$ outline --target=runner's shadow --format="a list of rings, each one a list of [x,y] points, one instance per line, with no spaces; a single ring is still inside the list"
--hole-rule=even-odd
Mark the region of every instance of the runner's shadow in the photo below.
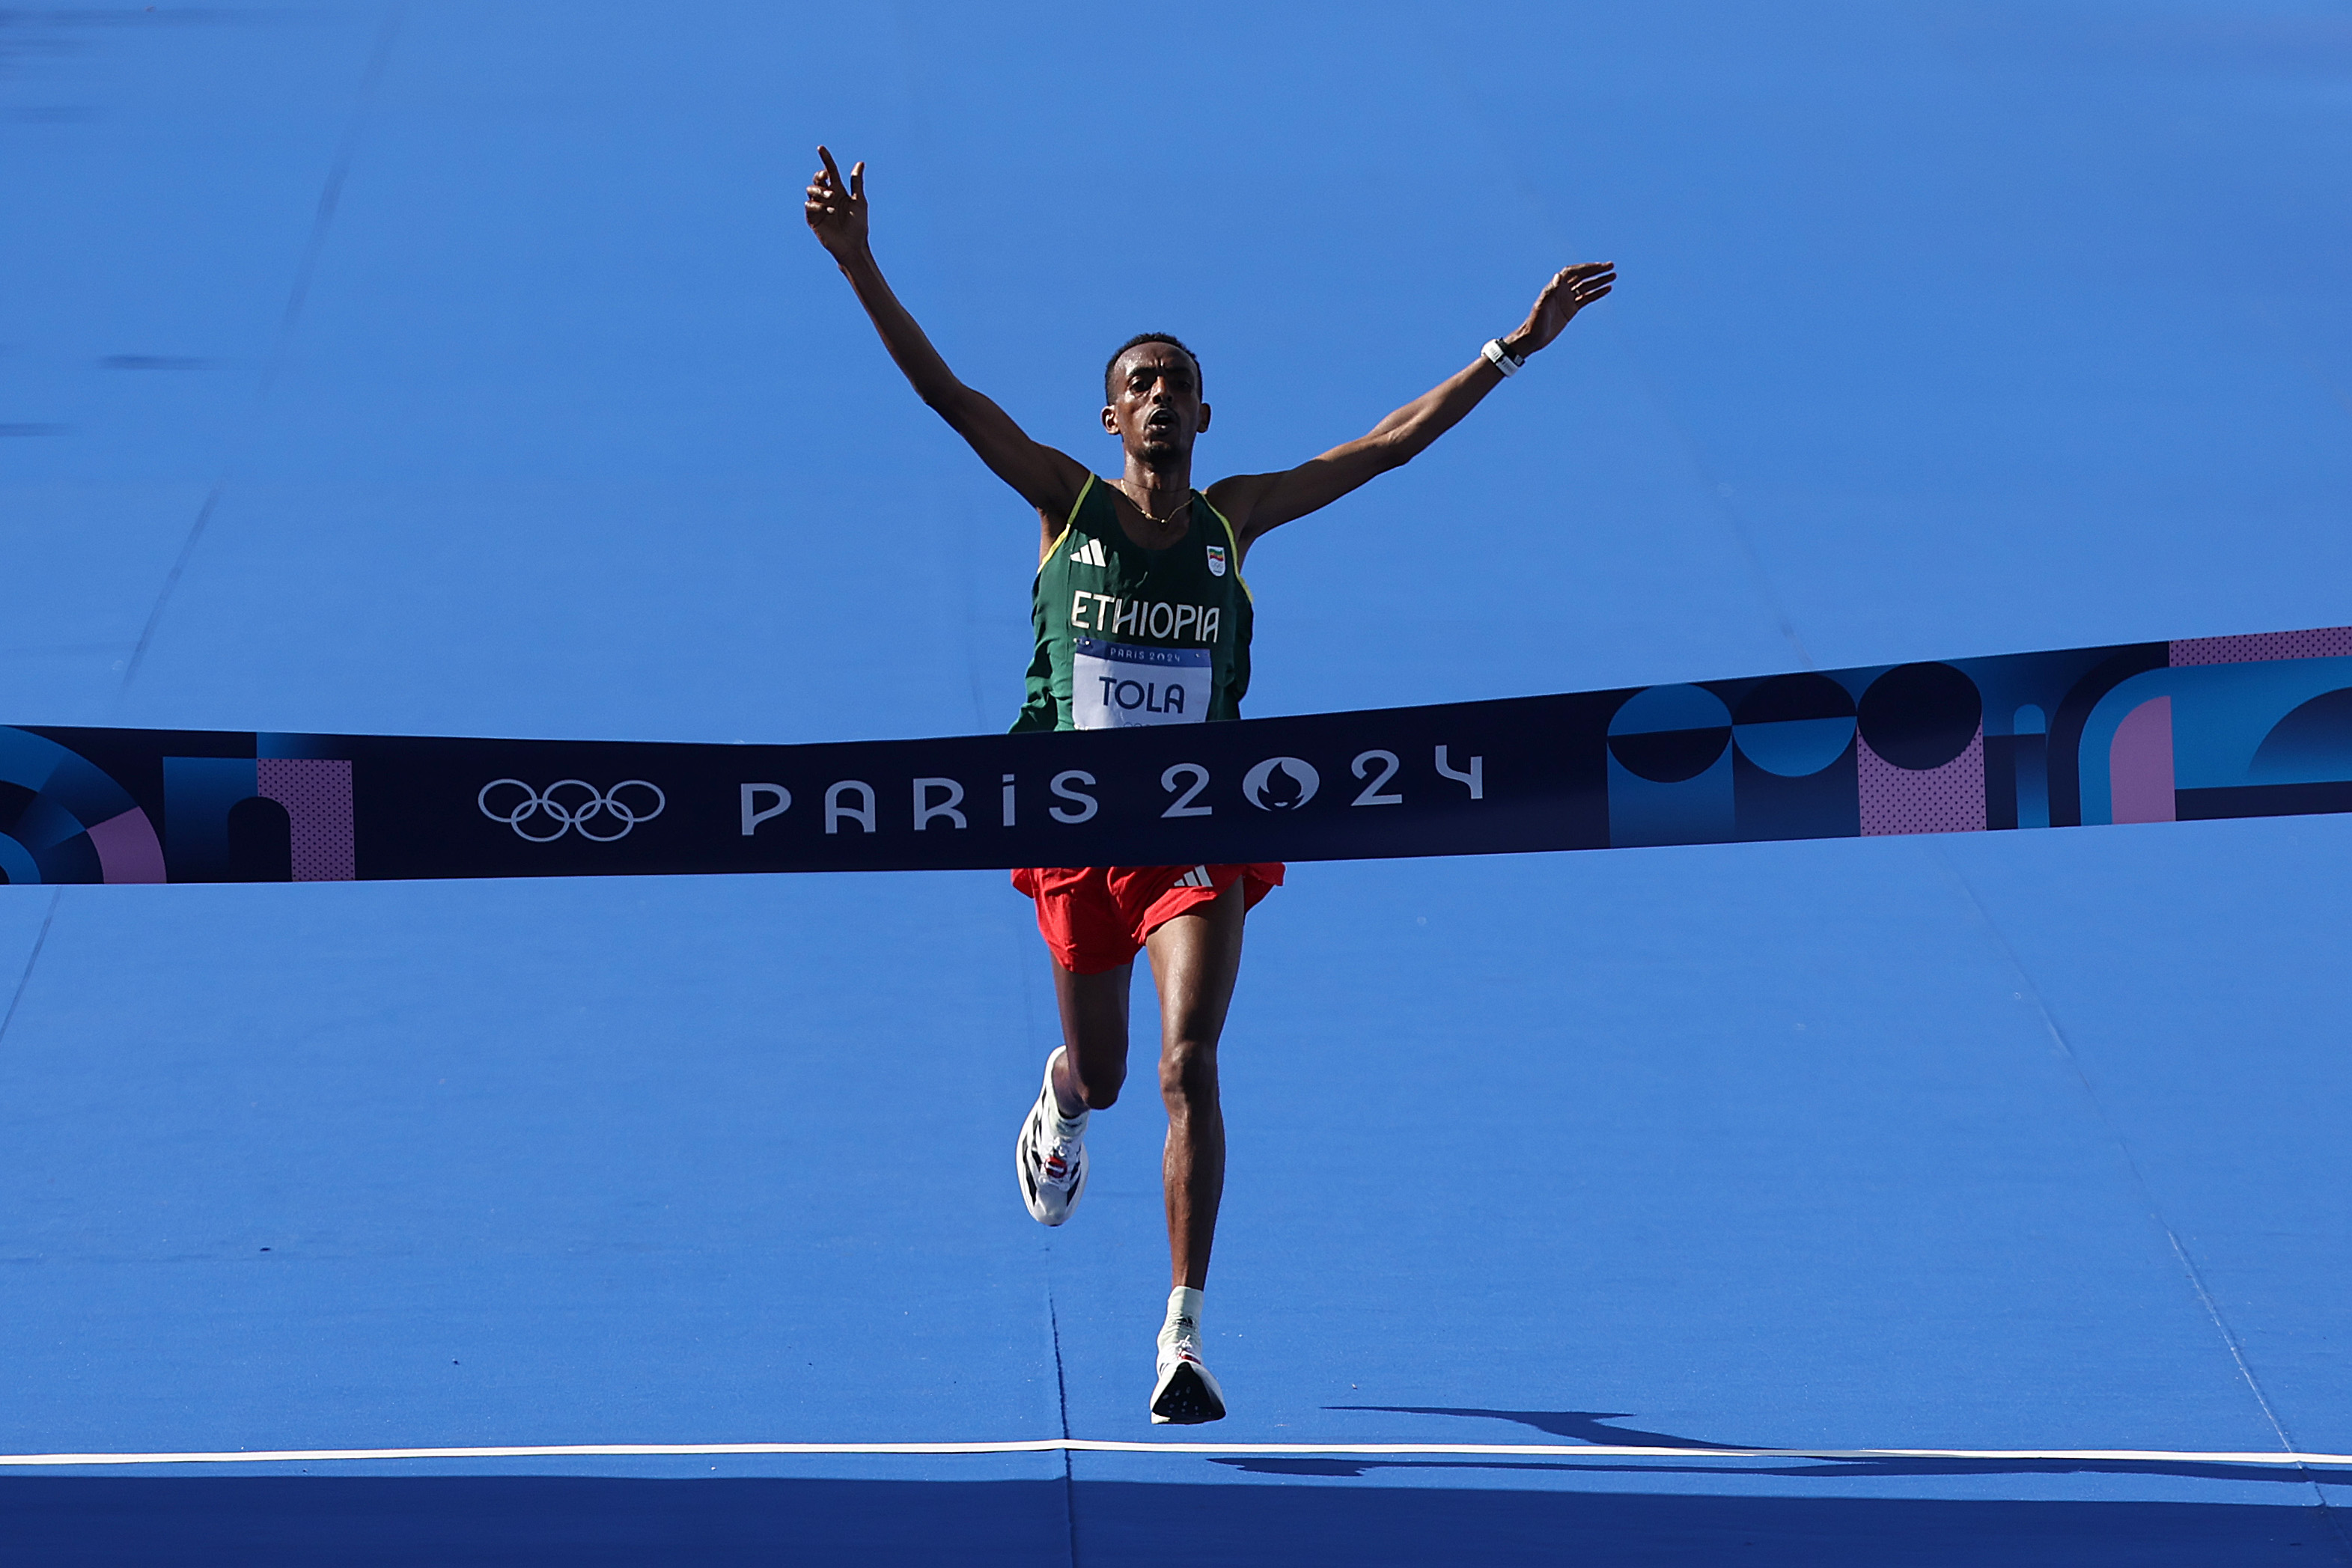
[[[1356,1406],[1330,1406],[1326,1409],[1508,1420],[1556,1437],[1603,1446],[1706,1448],[1748,1446],[1605,1425],[1633,1413],[1622,1412],[1507,1410],[1479,1407]],[[1213,1462],[1250,1473],[1302,1476],[1360,1477],[1376,1469],[1584,1469],[1657,1468],[1645,1466],[1602,1467],[1573,1461],[1490,1459],[1357,1459],[1336,1458],[1218,1458]]]
[[[1330,1406],[1329,1410],[1410,1414],[1507,1420],[1559,1437],[1598,1445],[1696,1448],[1755,1447],[1759,1445],[1706,1439],[1605,1425],[1634,1414],[1624,1412],[1506,1410],[1494,1408],[1361,1406]]]
[[[1899,1458],[1859,1460],[1828,1459],[1754,1463],[1728,1459],[1711,1464],[1677,1464],[1657,1459],[1601,1463],[1570,1458],[1519,1460],[1497,1457],[1491,1458],[1212,1457],[1210,1462],[1246,1473],[1301,1477],[1360,1478],[1376,1470],[1431,1471],[1451,1469],[1607,1474],[1728,1476],[1849,1480],[1853,1479],[2101,1474],[2352,1487],[2352,1474],[2280,1464],[2237,1464],[2189,1461]]]
[[[1614,1464],[1562,1458],[1383,1458],[1333,1456],[1328,1458],[1221,1457],[1211,1461],[1248,1473],[1297,1476],[1360,1477],[1377,1469],[1571,1470],[1581,1473],[1741,1475],[1816,1479],[1950,1477],[2030,1474],[2108,1474],[2352,1486],[2352,1474],[2289,1465],[2219,1463],[2207,1461],[1907,1458],[1758,1461],[1723,1460],[1700,1466],[1640,1458]],[[1518,1411],[1475,1407],[1331,1406],[1328,1410],[1444,1416],[1506,1420],[1556,1437],[1601,1447],[1621,1446],[1697,1449],[1759,1447],[1606,1425],[1631,1413],[1573,1411]]]

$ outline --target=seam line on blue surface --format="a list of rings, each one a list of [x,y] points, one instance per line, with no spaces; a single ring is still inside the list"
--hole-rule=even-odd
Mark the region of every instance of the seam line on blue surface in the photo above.
[[[1050,1244],[1046,1249],[1045,1284],[1055,1374],[1058,1419],[1064,1446],[1061,1450],[1063,1468],[1068,1558],[1072,1568],[1078,1568],[1075,1501],[1075,1483],[1069,1447],[1070,1433],[1067,1411],[1066,1383],[1058,1330],[1058,1313],[1053,1288]]]
[[[247,424],[249,430],[283,369],[363,129],[370,115],[405,11],[397,0],[386,8],[361,81],[354,108],[337,145],[272,343],[247,411]],[[163,615],[222,498],[235,458],[233,454],[204,498],[128,658],[117,698],[126,695],[140,673]]]
[[[2246,1358],[2239,1339],[2227,1322],[2187,1249],[2162,1213],[2131,1145],[2109,1116],[2071,1042],[2021,959],[1964,873],[1941,845],[1929,840],[1923,844],[1957,885],[2011,971],[2090,1106],[2100,1125],[2117,1151],[2148,1218],[2163,1234],[2191,1290],[2221,1337],[2236,1369],[2284,1452],[2293,1453],[2295,1447]],[[2316,1504],[2347,1558],[2352,1558],[2352,1546],[2315,1477],[2309,1478]]]
[[[0,1042],[4,1040],[29,986],[35,968],[43,951],[65,889],[61,885],[54,893],[10,998],[5,1013],[0,1015]]]
[[[1806,672],[1819,668],[1783,601],[1742,513],[1731,504],[1732,487],[1714,471],[1696,432],[1683,421],[1648,366],[1629,351],[1627,360],[1633,377],[1664,424],[1685,449],[1686,460],[1703,492],[1703,504],[1716,523],[1730,538],[1738,562],[1777,634],[1788,643]],[[1605,320],[1600,329],[1626,338],[1629,329]]]

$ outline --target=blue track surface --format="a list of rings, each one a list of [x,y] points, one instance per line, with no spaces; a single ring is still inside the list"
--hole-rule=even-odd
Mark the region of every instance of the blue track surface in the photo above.
[[[1019,702],[1033,520],[908,394],[798,214],[814,141],[869,161],[881,259],[955,365],[1046,440],[1108,466],[1091,386],[1108,346],[1146,327],[1195,341],[1217,413],[1208,471],[1271,467],[1342,440],[1464,362],[1568,258],[1614,257],[1620,291],[1426,457],[1257,550],[1259,715],[2352,622],[2352,16],[2339,5],[1951,5],[1355,11],[499,5],[16,12],[0,29],[0,721],[787,742],[1001,729]],[[1223,1065],[1234,1153],[1205,1326],[1234,1411],[1217,1441],[2352,1451],[2344,903],[2352,821],[2329,818],[1305,867],[1258,912]],[[1030,912],[995,873],[603,882],[0,889],[0,1454],[575,1444],[1139,1439],[1165,1268],[1150,1096],[1098,1119],[1086,1211],[1050,1235],[1022,1213],[1006,1155],[1055,1025]],[[1089,1454],[421,1460],[0,1473],[0,1525],[38,1562],[587,1563],[773,1558],[1045,1563],[2352,1563],[2345,1471],[2157,1461],[1317,1458]]]

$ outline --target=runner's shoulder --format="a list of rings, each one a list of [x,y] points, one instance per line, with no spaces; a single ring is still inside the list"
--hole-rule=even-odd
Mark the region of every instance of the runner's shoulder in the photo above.
[[[1090,471],[1080,467],[1080,478],[1066,498],[1056,505],[1039,504],[1035,508],[1041,526],[1039,561],[1041,569],[1070,532],[1080,525],[1080,514],[1088,500],[1095,497],[1107,487],[1107,483]]]
[[[1238,541],[1245,545],[1251,538],[1251,521],[1256,506],[1273,484],[1283,476],[1280,473],[1231,475],[1213,482],[1201,492],[1234,531]]]

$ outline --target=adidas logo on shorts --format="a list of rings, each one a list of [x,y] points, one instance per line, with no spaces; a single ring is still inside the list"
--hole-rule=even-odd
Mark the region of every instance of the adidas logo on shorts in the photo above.
[[[1207,865],[1198,865],[1171,885],[1176,888],[1210,889],[1214,886]]]

